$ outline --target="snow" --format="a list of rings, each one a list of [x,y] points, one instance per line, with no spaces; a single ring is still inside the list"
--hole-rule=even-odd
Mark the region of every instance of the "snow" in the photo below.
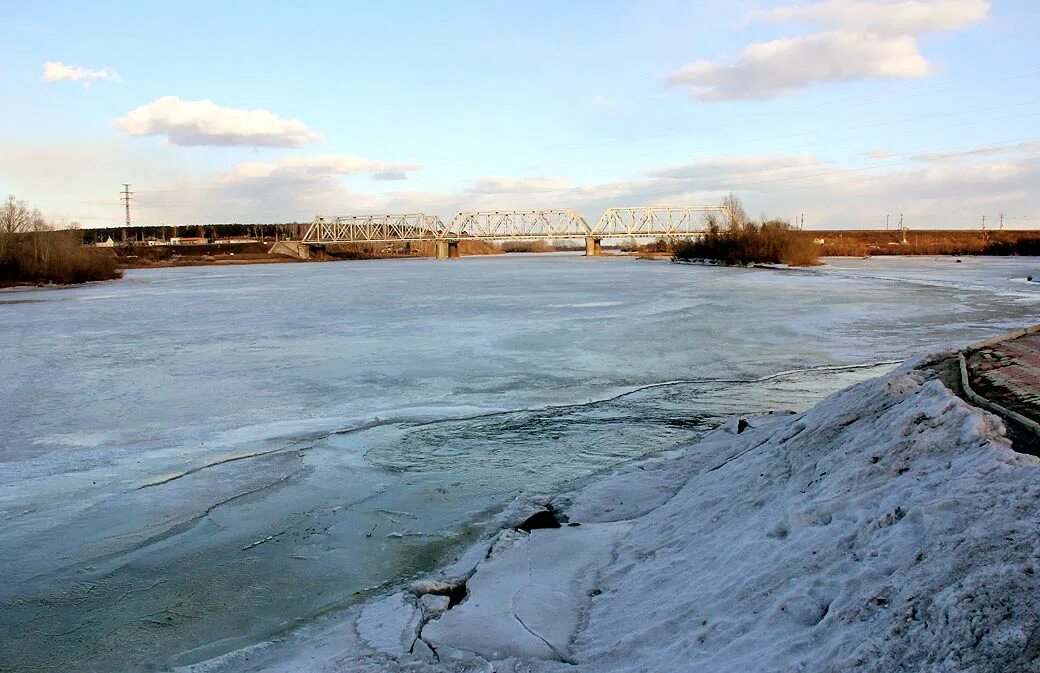
[[[422,638],[437,650],[443,646],[474,652],[489,660],[517,656],[570,661],[569,644],[579,624],[580,610],[593,586],[593,576],[589,570],[604,565],[618,541],[632,526],[627,522],[534,530],[529,534],[518,532],[503,538],[492,549],[489,558],[479,564],[467,585],[470,598],[422,628]]]
[[[619,548],[616,562],[600,576],[605,594],[590,603],[588,624],[575,645],[577,659],[603,671],[667,670],[679,667],[716,671],[801,670],[1017,670],[1029,670],[1022,657],[1040,606],[1040,586],[1033,573],[1040,556],[1035,533],[1040,511],[1037,459],[1011,451],[999,420],[966,404],[920,371],[904,369],[837,394],[806,413],[761,430],[751,430],[723,444],[726,457],[715,469],[697,470],[672,500],[643,517]]]
[[[418,633],[431,648],[409,653],[408,635],[416,624],[416,600],[398,592],[351,614],[368,646],[344,642],[335,661],[310,659],[312,671],[494,670],[499,671],[710,671],[717,673],[768,671],[1040,671],[1040,459],[1013,451],[1000,420],[952,395],[918,358],[888,374],[838,392],[804,413],[734,420],[675,457],[630,465],[552,501],[575,525],[524,533],[510,528],[459,559],[472,562],[465,601],[418,624]],[[231,657],[193,669],[199,671],[286,671],[285,662],[333,641],[311,631],[265,653],[270,668],[255,661],[245,670]],[[445,587],[438,578],[413,585],[412,592]]]
[[[391,654],[410,652],[416,640],[422,612],[409,595],[403,592],[399,592],[388,597],[375,601],[364,607],[358,622],[359,635],[374,649]]]

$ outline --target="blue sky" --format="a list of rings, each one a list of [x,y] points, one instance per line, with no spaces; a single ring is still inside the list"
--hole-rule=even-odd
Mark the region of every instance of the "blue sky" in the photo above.
[[[1034,194],[1040,172],[1040,50],[1032,33],[1040,23],[1040,6],[1027,0],[821,0],[806,2],[642,2],[128,3],[2,3],[0,13],[9,38],[0,45],[0,147],[0,188],[38,205],[49,217],[97,227],[121,222],[120,183],[133,182],[136,221],[143,224],[242,221],[309,221],[316,213],[429,212],[446,217],[460,208],[575,207],[592,220],[608,205],[715,203],[732,190],[754,215],[805,216],[806,227],[876,227],[903,211],[911,227],[976,226],[984,213],[990,223],[1003,211],[1008,226],[1040,228],[1040,204]]]

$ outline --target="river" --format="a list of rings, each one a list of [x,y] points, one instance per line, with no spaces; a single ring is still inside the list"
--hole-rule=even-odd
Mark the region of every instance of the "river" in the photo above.
[[[1040,286],[1024,279],[1040,271],[1040,261],[1029,258],[953,258],[834,259],[827,266],[805,271],[726,269],[622,258],[511,254],[441,262],[424,259],[132,270],[120,281],[73,288],[0,292],[0,671],[154,671],[197,661],[273,636],[431,568],[487,529],[484,523],[519,494],[547,493],[622,462],[682,447],[733,413],[805,408],[837,389],[884,371],[887,363],[939,345],[973,341],[1035,321],[1040,317]]]

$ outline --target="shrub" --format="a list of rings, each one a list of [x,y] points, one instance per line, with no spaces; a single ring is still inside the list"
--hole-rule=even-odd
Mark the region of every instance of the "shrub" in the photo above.
[[[505,253],[531,253],[550,252],[554,250],[546,241],[538,240],[530,241],[514,241],[502,243],[500,247]]]
[[[705,219],[705,233],[696,239],[679,241],[675,244],[674,258],[680,260],[700,259],[713,261],[726,265],[744,265],[754,263],[768,263],[804,266],[817,263],[817,253],[812,240],[796,235],[796,231],[787,221],[774,219],[758,223],[748,217],[738,199],[731,194],[723,203],[724,213],[721,218],[715,213],[708,213]]]

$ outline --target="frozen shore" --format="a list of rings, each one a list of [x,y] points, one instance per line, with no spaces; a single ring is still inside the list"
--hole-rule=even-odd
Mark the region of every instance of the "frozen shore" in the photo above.
[[[760,671],[1040,671],[1040,459],[1012,451],[1002,421],[952,395],[919,357],[888,374],[836,393],[806,412],[734,419],[679,455],[630,465],[568,494],[518,504],[502,515],[503,532],[472,548],[434,576],[286,636],[181,670],[199,673],[242,671],[709,671],[713,673]]]

